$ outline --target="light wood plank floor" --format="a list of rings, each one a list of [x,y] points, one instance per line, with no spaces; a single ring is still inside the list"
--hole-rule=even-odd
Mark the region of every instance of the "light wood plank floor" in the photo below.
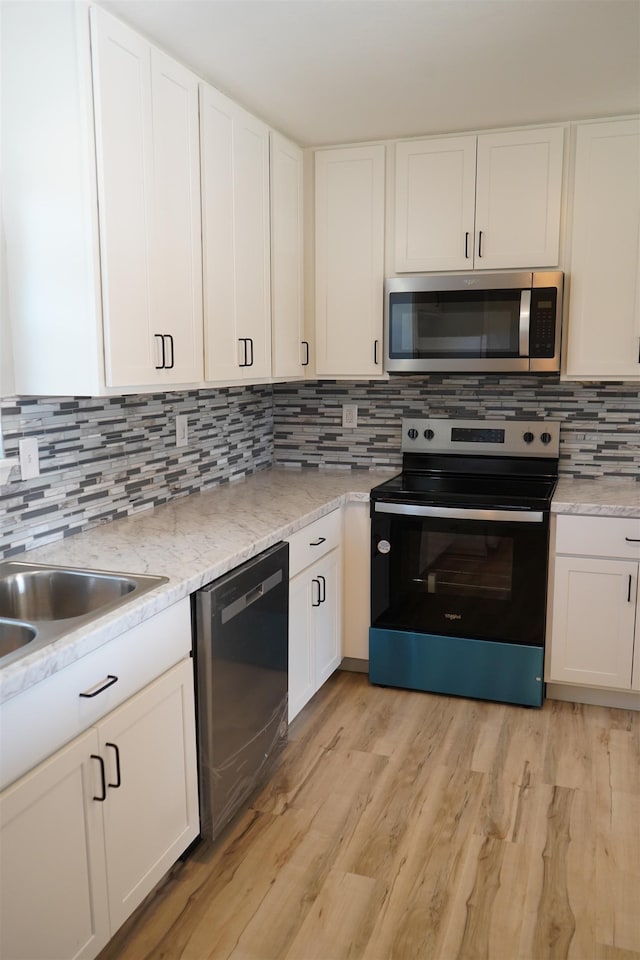
[[[549,701],[538,710],[374,687],[360,674],[338,673],[326,684],[290,727],[290,741],[271,782],[214,846],[201,844],[127,923],[101,955],[101,960],[340,960],[350,957],[365,960],[445,960],[449,958],[619,960],[640,959],[640,715],[632,712]]]

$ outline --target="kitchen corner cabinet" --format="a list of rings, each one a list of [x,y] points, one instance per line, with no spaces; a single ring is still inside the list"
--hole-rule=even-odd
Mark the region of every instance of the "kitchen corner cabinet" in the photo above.
[[[586,687],[604,687],[620,690],[640,691],[640,601],[638,587],[640,563],[640,519],[559,516],[556,525],[551,632],[546,680],[550,682],[577,684]]]
[[[5,788],[0,795],[0,952],[3,960],[93,958],[199,833],[198,813],[192,658],[187,656],[114,709],[100,716],[106,704],[119,696],[117,683],[105,686],[92,699],[78,700],[86,678],[105,677],[102,661],[113,645],[114,672],[124,689],[153,669],[154,648],[162,665],[183,649],[182,628],[168,637],[163,628],[189,622],[188,604],[168,610],[120,637],[60,671],[1,706],[3,725],[22,716],[28,727],[40,727],[43,741],[61,733],[65,724],[82,725],[82,716],[100,717],[85,730]],[[11,723],[13,739],[21,739],[24,727]],[[26,751],[33,749],[33,730],[27,731]],[[7,765],[2,757],[4,777],[12,763],[10,749]],[[136,641],[141,641],[143,657],[137,661]],[[47,723],[33,723],[33,716],[47,717]],[[130,656],[117,663],[127,650]],[[34,701],[42,707],[34,712]]]
[[[270,172],[271,248],[271,314],[272,336],[272,374],[275,379],[302,379],[309,362],[309,344],[304,331],[303,240],[303,152],[299,147],[271,130],[270,135]]]
[[[566,375],[580,379],[640,379],[640,118],[579,124],[576,133],[575,166]]]
[[[315,317],[316,371],[317,377],[374,377],[382,375],[382,333],[384,270],[384,207],[385,147],[380,145],[316,151],[315,156]]]
[[[202,378],[202,331],[197,89],[196,77],[99,8],[88,9],[83,3],[11,4],[3,14],[3,73],[4,211],[9,298],[15,361],[15,389],[19,394],[92,395],[196,383]]]
[[[289,723],[340,664],[342,652],[342,584],[341,511],[338,509],[294,534],[289,540],[290,550],[289,645]]]
[[[207,382],[256,380],[271,377],[270,230],[269,205],[269,128],[206,83],[200,83],[200,128],[203,252],[205,376]]]
[[[396,143],[395,199],[395,269],[397,273],[553,266],[558,265],[563,161],[564,127],[552,127],[482,135],[405,141]]]

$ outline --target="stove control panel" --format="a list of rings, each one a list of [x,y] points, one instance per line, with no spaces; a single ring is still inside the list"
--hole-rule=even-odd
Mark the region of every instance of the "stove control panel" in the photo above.
[[[509,420],[472,420],[452,418],[407,418],[402,420],[402,452],[456,454],[493,456],[528,456],[558,458],[560,425],[558,421],[543,420],[537,421]]]

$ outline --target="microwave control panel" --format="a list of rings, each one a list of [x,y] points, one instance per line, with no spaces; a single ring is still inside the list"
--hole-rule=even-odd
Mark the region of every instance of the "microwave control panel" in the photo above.
[[[557,288],[534,288],[532,292],[530,312],[529,356],[535,358],[553,358],[555,353],[557,300]]]

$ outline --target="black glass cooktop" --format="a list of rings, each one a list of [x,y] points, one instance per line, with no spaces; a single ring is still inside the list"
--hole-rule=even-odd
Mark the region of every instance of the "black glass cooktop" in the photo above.
[[[556,485],[556,478],[501,476],[409,473],[404,472],[372,489],[370,499],[425,504],[456,506],[466,505],[487,508],[544,509],[548,507]]]

